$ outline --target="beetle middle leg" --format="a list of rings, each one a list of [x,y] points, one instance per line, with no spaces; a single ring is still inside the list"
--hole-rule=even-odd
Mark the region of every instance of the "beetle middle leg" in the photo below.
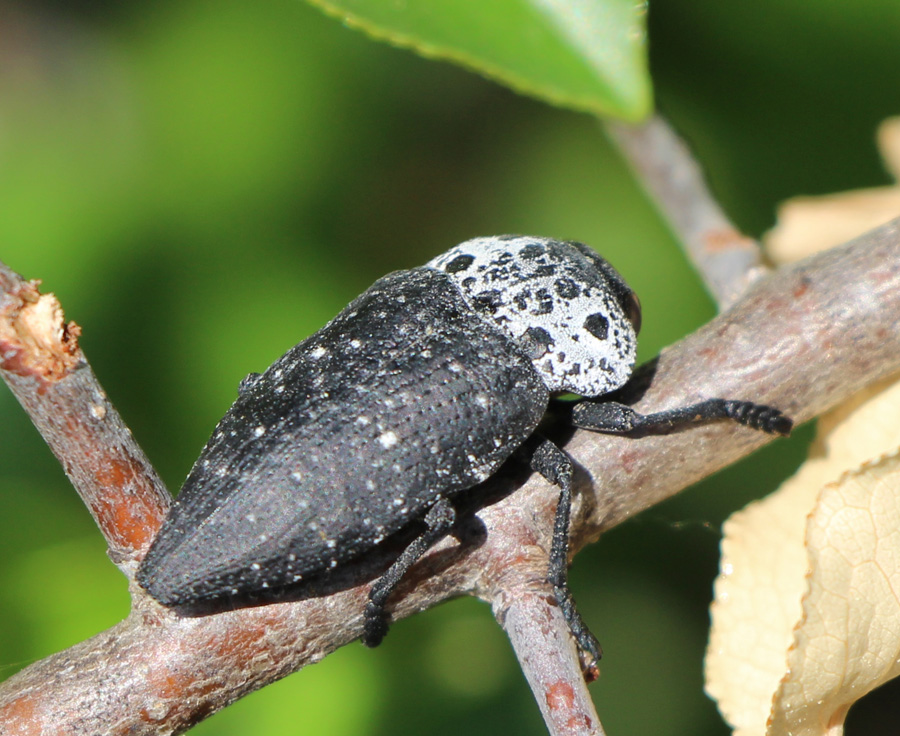
[[[566,622],[582,656],[582,665],[586,679],[593,680],[598,676],[597,662],[602,655],[601,647],[580,616],[568,585],[568,547],[574,466],[568,455],[549,440],[537,438],[538,443],[531,455],[531,468],[561,489],[555,515],[548,570],[548,579]]]
[[[382,576],[372,584],[364,613],[364,629],[362,640],[366,646],[375,647],[381,642],[388,630],[384,608],[389,597],[406,573],[425,552],[449,533],[456,520],[456,510],[447,499],[441,497],[429,510],[423,520],[427,527],[423,533],[414,539],[410,543]]]

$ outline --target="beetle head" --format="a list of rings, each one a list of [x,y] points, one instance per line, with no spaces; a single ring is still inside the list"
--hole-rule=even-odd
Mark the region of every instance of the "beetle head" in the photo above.
[[[443,271],[456,283],[467,303],[504,332],[529,356],[550,391],[568,391],[585,396],[599,396],[622,386],[631,374],[635,363],[636,338],[640,325],[640,306],[636,296],[609,263],[583,244],[538,237],[508,235],[478,238],[464,242],[429,262],[425,266]]]

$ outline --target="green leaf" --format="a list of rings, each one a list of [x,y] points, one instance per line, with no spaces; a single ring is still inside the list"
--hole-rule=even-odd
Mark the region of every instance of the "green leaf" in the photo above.
[[[647,70],[644,21],[646,5],[635,0],[308,0],[329,14],[377,39],[414,50],[425,56],[451,60],[520,91],[557,105],[633,120],[646,116],[651,104],[650,82]]]

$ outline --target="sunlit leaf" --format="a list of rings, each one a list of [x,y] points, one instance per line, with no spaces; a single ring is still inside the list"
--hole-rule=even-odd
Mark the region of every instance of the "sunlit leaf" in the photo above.
[[[803,612],[787,662],[787,673],[777,692],[768,733],[774,736],[815,736],[839,733],[850,706],[869,691],[900,674],[900,591],[900,456],[893,453],[844,476],[838,484],[826,486],[808,523],[807,538],[810,560],[809,590],[803,601]]]
[[[650,104],[650,88],[645,49],[645,4],[629,0],[423,0],[388,2],[384,0],[309,0],[324,11],[378,39],[412,49],[425,56],[451,60],[520,91],[555,104],[635,120],[647,114]]]
[[[725,524],[720,578],[716,581],[707,664],[707,691],[718,701],[720,710],[739,735],[800,733],[800,726],[810,720],[812,707],[816,724],[841,722],[849,703],[880,683],[886,672],[879,651],[896,658],[900,650],[891,655],[888,641],[871,635],[882,627],[895,630],[899,611],[892,610],[900,593],[900,538],[891,530],[898,526],[895,494],[900,486],[899,460],[893,455],[874,463],[866,461],[900,447],[900,383],[878,385],[851,409],[842,411],[842,420],[820,439],[812,457],[774,494],[733,515]],[[766,730],[776,692],[780,726],[775,730]],[[807,734],[828,732],[807,729]]]
[[[777,492],[733,515],[725,524],[720,575],[716,581],[710,640],[706,661],[706,688],[738,736],[840,736],[849,707],[865,694],[900,673],[900,515],[900,382],[889,378],[861,392],[820,419],[818,437],[806,462]],[[855,236],[900,212],[900,189],[892,187],[791,202],[781,210],[778,228],[769,237],[770,253],[776,261],[787,262]],[[880,143],[885,160],[895,167],[900,139],[897,123],[892,120],[880,130]]]

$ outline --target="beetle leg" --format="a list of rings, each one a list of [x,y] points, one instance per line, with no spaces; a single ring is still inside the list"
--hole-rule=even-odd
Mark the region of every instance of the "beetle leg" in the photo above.
[[[440,498],[430,509],[424,519],[427,528],[421,535],[413,539],[383,575],[372,584],[364,613],[364,629],[362,640],[365,645],[374,647],[380,644],[388,629],[384,608],[389,597],[405,574],[426,551],[448,534],[456,519],[456,510],[446,498]]]
[[[649,414],[639,414],[628,406],[616,402],[586,401],[577,404],[572,410],[572,423],[577,427],[604,433],[637,436],[668,433],[694,423],[725,419],[731,420],[743,425],[772,434],[789,435],[793,425],[793,421],[776,408],[751,402],[721,399],[709,399],[686,407]]]
[[[573,463],[567,454],[550,441],[542,439],[531,456],[531,468],[561,489],[555,516],[548,570],[548,580],[565,619],[581,653],[583,670],[587,680],[595,680],[598,674],[597,662],[602,655],[599,643],[587,627],[577,610],[574,600],[568,585],[568,544],[572,498]]]

